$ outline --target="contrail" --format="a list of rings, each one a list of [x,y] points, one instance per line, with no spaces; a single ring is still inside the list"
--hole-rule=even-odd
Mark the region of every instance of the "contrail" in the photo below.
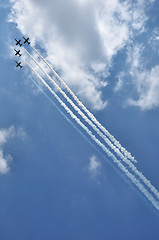
[[[100,142],[92,133],[80,120],[67,106],[57,95],[51,88],[44,80],[31,66],[27,61],[25,61],[30,68],[36,75],[46,87],[52,94],[57,100],[60,104],[72,118],[73,119],[80,125],[98,146],[102,148],[102,149],[107,155],[113,159],[113,162],[117,164],[121,171],[125,173],[125,174],[138,188],[158,211],[159,211],[159,202],[154,199],[154,198],[140,182],[138,179],[136,179],[134,175],[130,173],[127,169],[114,155],[114,154],[109,151],[105,146],[105,145]]]
[[[119,150],[119,149],[114,146],[106,137],[106,136],[101,133],[99,129],[97,129],[97,128],[85,115],[72,101],[63,91],[53,80],[42,68],[36,61],[28,52],[24,47],[24,49],[26,52],[37,65],[41,70],[54,85],[60,92],[71,105],[82,117],[96,132],[100,137],[104,139],[104,140],[114,151],[130,168],[144,183],[154,194],[159,200],[159,193],[157,190],[145,176],[139,171],[137,169],[133,164],[132,162],[127,159],[123,155]]]
[[[26,52],[30,57],[37,65],[40,69],[47,77],[53,84],[64,97],[70,104],[78,113],[96,132],[114,151],[122,160],[126,160],[126,158],[120,151],[117,147],[113,145],[110,141],[96,126],[93,122],[89,119],[88,118],[73,102],[66,94],[56,83],[44,70],[36,61],[30,53],[24,48],[24,49]]]
[[[109,137],[112,142],[117,146],[126,157],[130,159],[134,162],[137,162],[131,154],[130,152],[129,152],[123,147],[121,145],[115,138],[115,137],[108,132],[108,131],[95,117],[83,104],[78,98],[67,85],[60,77],[55,71],[49,64],[39,53],[33,46],[31,46],[33,49],[45,63],[50,69],[63,85],[71,95],[78,104],[85,112],[96,125],[105,133],[107,137]]]

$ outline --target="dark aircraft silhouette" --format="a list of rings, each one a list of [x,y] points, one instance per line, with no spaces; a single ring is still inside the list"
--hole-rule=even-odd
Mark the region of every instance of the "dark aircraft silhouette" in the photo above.
[[[21,62],[14,61],[17,63],[16,67],[18,67],[22,68],[24,66],[21,66]]]
[[[16,55],[20,56],[19,57],[23,55],[21,53],[20,55],[20,50],[18,50],[14,49],[16,53],[14,54]]]
[[[28,42],[29,38],[25,39],[27,38],[23,37],[25,41],[23,42],[25,43],[23,44],[28,43],[28,46],[30,44],[29,40]]]
[[[17,46],[18,44],[21,48],[22,44],[20,43],[21,41],[20,39],[19,41],[15,39],[16,43]]]

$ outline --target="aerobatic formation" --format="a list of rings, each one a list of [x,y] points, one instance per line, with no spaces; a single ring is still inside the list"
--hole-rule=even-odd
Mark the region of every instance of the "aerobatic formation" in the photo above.
[[[23,47],[22,46],[21,40],[19,40],[15,39],[16,43],[16,47],[17,46]],[[23,55],[19,52],[21,51],[19,50],[14,49],[16,53],[15,54],[15,55],[20,57]],[[24,38],[24,45],[26,42],[29,46],[30,44],[29,38],[22,37]],[[17,65],[15,66],[18,67],[22,68],[23,66],[22,67],[21,62],[19,62],[15,61]]]
[[[55,98],[59,103],[71,117],[89,136],[102,150],[105,154],[106,153],[109,157],[118,167],[128,178],[143,194],[154,207],[155,209],[159,211],[159,192],[143,174],[143,173],[138,170],[134,164],[137,162],[133,156],[114,138],[108,131],[95,117],[83,104],[64,81],[60,77],[50,65],[32,45],[28,38],[23,37],[24,39],[24,44],[28,44],[47,66],[59,81],[59,86],[50,76],[38,63],[32,55],[23,47],[30,60],[32,60],[51,83],[50,85],[41,77],[28,61],[24,58],[22,59],[39,79],[41,82],[49,91]],[[14,54],[20,58],[22,55],[20,50],[14,49],[16,53]],[[22,47],[21,40],[15,39],[16,45]],[[16,67],[22,68],[21,62],[16,62]],[[56,94],[52,87],[52,85],[58,90]],[[63,84],[64,90],[61,89],[60,84]],[[61,100],[60,95],[67,101]],[[71,95],[72,99],[68,96],[67,92]],[[75,110],[73,114],[71,108]]]

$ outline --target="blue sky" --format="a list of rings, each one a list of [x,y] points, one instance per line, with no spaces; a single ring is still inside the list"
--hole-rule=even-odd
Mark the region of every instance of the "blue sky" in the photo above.
[[[23,61],[24,57],[37,69],[35,65],[23,53],[22,64],[22,70],[16,68],[14,60],[20,60],[14,56],[14,50],[15,38],[19,39],[23,36],[29,36],[32,43],[38,50],[51,64],[85,105],[109,131],[137,160],[136,166],[159,191],[159,181],[158,172],[159,168],[158,157],[159,128],[158,124],[159,114],[159,24],[158,15],[159,5],[158,1],[146,1],[142,0],[134,1],[84,1],[80,0],[74,1],[48,1],[26,0],[9,1],[1,1],[0,8],[0,108],[1,112],[0,123],[0,234],[0,239],[5,240],[16,239],[66,239],[88,240],[107,239],[130,239],[159,240],[159,217],[158,213],[145,197],[117,167],[112,161],[70,117],[53,97],[31,72]],[[42,62],[28,46],[28,51],[45,67]],[[31,80],[37,81],[45,94],[40,91]]]

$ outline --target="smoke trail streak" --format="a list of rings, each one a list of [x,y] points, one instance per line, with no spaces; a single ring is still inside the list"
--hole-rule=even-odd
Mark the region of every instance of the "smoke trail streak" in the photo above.
[[[54,85],[61,93],[65,98],[71,105],[82,117],[96,132],[99,136],[105,140],[105,141],[114,151],[130,168],[144,183],[153,193],[159,200],[159,193],[157,190],[145,176],[139,171],[137,169],[133,164],[132,162],[125,158],[121,152],[105,137],[100,131],[85,115],[72,101],[62,90],[53,80],[42,68],[36,61],[28,52],[25,48],[25,50],[26,52],[37,65],[41,70]]]
[[[116,163],[122,172],[126,173],[125,174],[138,188],[145,196],[158,211],[159,211],[159,202],[154,199],[154,198],[140,182],[138,179],[136,179],[134,175],[129,172],[126,168],[114,155],[114,154],[109,151],[105,146],[105,145],[100,142],[92,133],[80,120],[66,105],[57,95],[51,88],[43,79],[31,66],[28,62],[25,61],[30,68],[36,75],[57,100],[60,104],[72,118],[73,119],[79,124],[94,141],[98,146],[102,148],[102,149],[107,155],[113,159],[114,163]]]
[[[93,122],[105,133],[107,137],[109,137],[112,142],[118,147],[125,156],[126,157],[130,159],[135,162],[137,162],[131,154],[123,147],[121,145],[115,138],[114,136],[109,133],[106,129],[95,117],[83,104],[78,98],[71,90],[67,85],[60,77],[55,71],[48,63],[38,52],[33,46],[31,46],[33,49],[45,63],[50,69],[63,85],[71,95],[81,108],[85,111],[92,121]]]
[[[89,119],[88,118],[73,102],[65,93],[54,81],[43,69],[36,61],[28,52],[25,48],[26,53],[30,56],[30,57],[37,65],[40,69],[47,77],[53,84],[64,97],[70,104],[78,113],[96,132],[114,151],[122,160],[126,160],[125,156],[121,153],[117,147],[113,145],[107,137],[98,129],[94,123]]]
[[[81,132],[80,129],[76,127],[72,121],[70,121],[70,120],[66,115],[64,112],[62,112],[60,108],[55,103],[44,91],[38,84],[38,83],[31,78],[31,80],[35,85],[44,95],[50,102],[60,113],[77,131],[92,147],[103,157],[101,158],[105,158],[105,156],[103,152],[101,152],[96,146],[94,141],[94,144],[90,141],[88,137]],[[122,179],[125,181],[132,187],[131,183],[130,181],[126,181],[126,177],[125,179],[124,175],[121,175]],[[114,166],[116,165],[111,164],[113,163],[109,161],[109,162],[116,172],[118,169]],[[27,63],[25,60],[24,61]]]

